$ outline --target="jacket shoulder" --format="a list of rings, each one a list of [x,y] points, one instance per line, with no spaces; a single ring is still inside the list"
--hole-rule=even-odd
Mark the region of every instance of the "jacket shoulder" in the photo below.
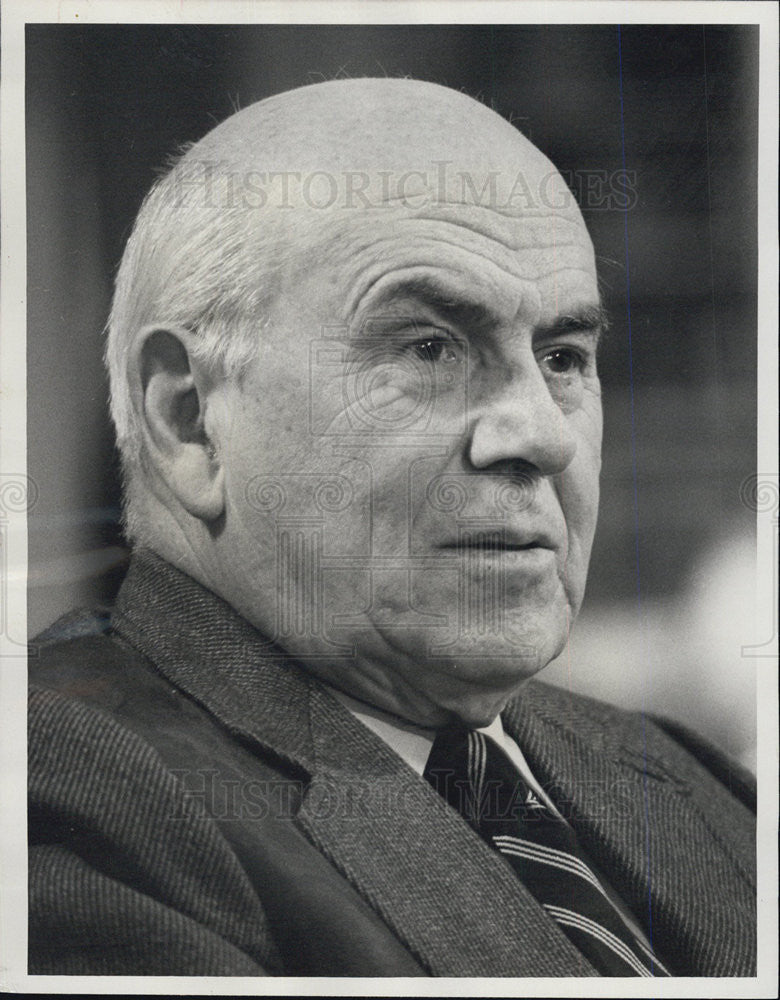
[[[109,611],[103,609],[93,611],[77,610],[64,616],[31,641],[28,662],[28,678],[31,686],[59,691],[66,696],[97,704],[103,702],[110,709],[112,685],[114,691],[142,679],[149,671],[149,662],[112,631]]]
[[[693,730],[674,720],[659,716],[652,716],[652,721],[658,729],[684,749],[703,766],[740,801],[755,815],[757,808],[757,785],[755,776],[747,769],[735,761],[718,747]]]
[[[40,641],[31,659],[28,722],[29,916],[30,972],[48,973],[261,974],[276,962],[263,908],[244,871],[216,823],[209,816],[187,808],[183,782],[156,745],[126,719],[146,711],[161,719],[181,709],[182,696],[155,673],[141,655],[93,619],[91,623],[71,618],[69,632]]]
[[[752,774],[704,737],[676,721],[664,717],[619,707],[592,697],[571,692],[551,684],[535,680],[527,685],[522,697],[532,710],[557,724],[567,726],[611,755],[615,753],[622,758],[634,754],[637,764],[650,768],[658,766],[673,778],[693,778],[704,772],[733,797],[755,814],[756,808],[756,782]]]

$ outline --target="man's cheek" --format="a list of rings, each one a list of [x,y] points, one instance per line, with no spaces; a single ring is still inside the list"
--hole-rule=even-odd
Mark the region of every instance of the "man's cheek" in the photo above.
[[[603,434],[603,413],[601,387],[597,378],[586,383],[584,392],[582,405],[574,418],[578,436],[582,439],[583,445],[587,450],[591,461],[595,461],[600,468],[601,458],[601,446]]]

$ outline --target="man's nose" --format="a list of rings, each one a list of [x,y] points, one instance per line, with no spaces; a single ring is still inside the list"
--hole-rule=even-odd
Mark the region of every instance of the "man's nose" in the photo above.
[[[553,475],[563,472],[574,458],[577,444],[566,417],[552,397],[542,373],[534,366],[522,376],[503,379],[502,384],[472,403],[468,457],[472,467],[485,470],[496,463],[519,460],[533,467],[542,475]]]

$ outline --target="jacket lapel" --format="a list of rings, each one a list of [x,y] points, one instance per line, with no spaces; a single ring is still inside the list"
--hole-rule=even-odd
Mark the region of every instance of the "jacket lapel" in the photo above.
[[[315,771],[297,821],[316,845],[372,905],[401,940],[434,976],[590,976],[597,974],[542,911],[497,853],[490,849],[420,776],[323,689],[312,693],[311,712]]]
[[[542,684],[532,683],[504,715],[505,728],[520,744],[532,770],[575,829],[588,854],[643,925],[655,949],[677,975],[749,975],[755,950],[755,890],[750,869],[751,844],[745,840],[740,851],[738,830],[749,830],[746,813],[704,769],[638,714],[634,716]],[[717,814],[717,834],[708,821],[707,809]],[[722,830],[732,830],[732,843],[724,838]]]

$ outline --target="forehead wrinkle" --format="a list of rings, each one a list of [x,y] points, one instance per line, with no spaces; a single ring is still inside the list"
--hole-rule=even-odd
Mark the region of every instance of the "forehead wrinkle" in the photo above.
[[[460,199],[449,196],[444,198],[438,196],[429,200],[418,206],[409,203],[415,199],[427,197],[428,188],[401,196],[394,196],[378,199],[378,204],[407,211],[412,217],[433,220],[446,219],[453,209],[473,215],[475,220],[494,217],[512,223],[525,220],[544,220],[559,221],[584,229],[584,221],[573,195],[571,197],[571,208],[565,210],[555,207],[536,207],[504,205],[487,205],[464,199]],[[475,229],[480,224],[475,221]]]
[[[570,272],[580,273],[595,279],[595,271],[587,267],[581,266],[574,264],[557,264],[556,266],[545,271],[538,271],[536,275],[536,280],[542,281],[552,277],[561,275]]]
[[[356,317],[371,309],[385,309],[394,297],[415,299],[443,316],[458,319],[471,315],[473,324],[480,326],[494,326],[537,325],[549,311],[544,306],[546,296],[537,279],[505,274],[510,283],[500,286],[484,272],[465,272],[452,268],[444,270],[432,264],[412,265],[368,274],[368,283],[345,315],[346,323],[353,325]],[[552,323],[563,322],[567,317],[582,330],[588,317],[602,317],[600,300],[594,283],[592,294],[582,287],[568,290],[566,306],[559,311],[556,306]],[[591,277],[589,269],[573,267],[546,272],[558,280],[568,271]],[[466,280],[465,291],[458,274],[463,274]],[[366,307],[366,299],[370,300],[370,307]]]
[[[301,217],[294,221],[294,228],[306,233],[314,249],[318,243],[332,245],[336,253],[343,244],[341,259],[353,253],[355,248],[348,244],[364,232],[371,242],[377,242],[376,230],[384,225],[388,228],[387,240],[395,235],[400,227],[419,224],[428,226],[427,236],[453,229],[473,240],[485,239],[510,251],[558,246],[580,246],[593,252],[590,238],[579,212],[576,217],[555,211],[527,211],[514,215],[505,215],[490,207],[442,202],[412,209],[407,206],[392,206],[388,209],[339,207],[323,211],[301,210],[295,213]]]
[[[566,213],[553,209],[530,209],[524,207],[514,212],[502,212],[498,207],[449,200],[427,204],[411,210],[410,218],[426,221],[452,223],[501,242],[508,247],[521,248],[523,244],[514,245],[510,233],[521,232],[524,226],[544,223],[553,228],[559,223],[574,230],[576,234],[588,233],[578,209]],[[508,235],[503,238],[496,236],[496,228]]]
[[[414,280],[424,280],[430,277],[431,282],[445,287],[456,286],[459,280],[471,283],[472,294],[458,293],[458,299],[462,302],[476,298],[475,290],[479,288],[479,297],[492,304],[486,311],[498,318],[500,311],[495,305],[502,299],[509,300],[515,301],[517,292],[513,293],[500,286],[491,270],[498,270],[504,279],[508,278],[514,283],[533,284],[535,278],[508,272],[497,266],[493,260],[483,257],[486,268],[480,269],[458,267],[453,260],[441,265],[432,260],[412,260],[388,269],[386,261],[374,261],[358,273],[352,283],[345,314],[350,321],[360,310],[365,300],[375,294],[376,287],[384,283],[388,288],[380,290],[379,295],[390,295],[395,285],[402,294],[407,294],[402,285],[413,286]]]
[[[430,238],[440,238],[438,234],[456,230],[461,236],[465,233],[472,242],[486,240],[510,252],[531,249],[573,246],[591,248],[590,238],[583,223],[575,223],[571,218],[554,213],[532,216],[499,217],[492,209],[489,216],[464,216],[460,214],[454,218],[452,213],[403,212],[395,211],[391,214],[369,214],[369,210],[364,210],[363,218],[354,223],[354,211],[350,217],[340,211],[341,219],[332,215],[323,221],[323,236],[328,240],[338,234],[345,242],[357,232],[365,231],[372,241],[377,241],[376,232],[377,226],[386,223],[392,227],[385,240],[393,239],[400,227],[428,224],[424,235]],[[348,254],[352,248],[344,247]],[[562,222],[563,231],[557,227]],[[483,220],[494,224],[483,224]]]
[[[360,302],[395,262],[397,269],[423,268],[448,270],[490,286],[492,294],[500,294],[501,279],[525,282],[543,280],[551,274],[565,274],[568,270],[595,276],[595,270],[582,262],[573,262],[568,251],[585,249],[579,244],[572,242],[553,244],[528,242],[525,251],[539,251],[521,257],[514,251],[501,247],[500,255],[486,247],[481,238],[464,241],[439,234],[438,238],[428,232],[412,241],[405,241],[397,232],[378,239],[374,235],[357,246],[339,241],[337,255],[348,266],[346,312],[352,314]],[[554,250],[557,259],[553,268],[543,267],[546,260],[545,250]],[[444,262],[440,260],[441,249],[446,246],[457,253]],[[474,268],[474,258],[482,265]],[[370,253],[370,259],[365,260],[365,252]],[[470,259],[464,261],[466,253]]]
[[[354,275],[346,298],[345,317],[350,320],[360,308],[363,301],[374,294],[376,287],[386,279],[389,292],[393,284],[412,283],[414,279],[430,274],[443,285],[454,285],[459,279],[471,282],[472,286],[479,289],[482,297],[494,303],[503,299],[507,302],[507,313],[514,311],[517,298],[525,300],[527,289],[521,291],[515,287],[519,283],[524,286],[533,285],[553,277],[563,280],[567,274],[579,274],[588,278],[593,277],[593,272],[587,267],[561,263],[554,268],[527,274],[510,272],[489,258],[484,258],[486,267],[479,270],[457,267],[451,262],[445,267],[428,260],[416,260],[388,270],[386,261],[373,261]],[[449,275],[442,280],[435,277],[437,273]],[[505,284],[508,278],[513,288]],[[492,310],[497,315],[499,311],[494,306]]]
[[[387,308],[392,297],[396,295],[410,299],[418,297],[415,286],[429,282],[431,286],[438,285],[444,290],[452,284],[457,272],[450,272],[449,281],[435,274],[436,269],[428,263],[413,263],[388,270],[380,264],[369,267],[356,277],[345,311],[345,318],[350,325],[366,308],[366,300],[371,299],[370,309]],[[465,302],[466,298],[461,295],[458,300]]]
[[[512,239],[507,229],[500,233],[458,221],[442,219],[423,219],[421,221],[432,222],[438,231],[447,232],[454,229],[460,232],[466,231],[474,244],[486,240],[499,246],[502,251],[513,254],[525,250],[542,250],[551,248],[581,247],[583,242],[576,239],[576,233],[565,234],[561,239],[555,231],[546,230],[542,235],[549,237],[545,240],[539,236],[539,227],[519,226],[517,235]],[[454,243],[452,239],[444,239],[445,242]]]

